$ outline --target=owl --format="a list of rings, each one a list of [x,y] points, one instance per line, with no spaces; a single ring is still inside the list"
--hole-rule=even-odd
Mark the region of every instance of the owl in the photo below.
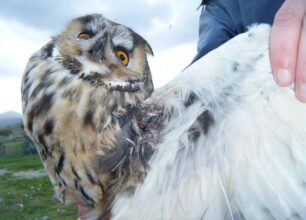
[[[252,26],[249,31],[234,38],[191,65],[166,85],[154,91],[147,55],[153,53],[147,41],[129,28],[111,21],[100,15],[95,14],[74,19],[59,36],[55,37],[31,57],[25,71],[22,83],[22,99],[25,130],[34,142],[59,199],[65,202],[72,202],[88,209],[81,219],[138,219],[142,220],[171,219],[216,219],[247,220],[270,219],[306,219],[306,134],[306,106],[295,99],[293,89],[278,87],[274,82],[269,61],[268,44],[270,27],[266,25]]]
[[[129,134],[123,135],[122,132],[132,132],[125,126],[131,126],[129,118],[133,113],[132,109],[137,106],[152,93],[153,89],[152,79],[147,60],[147,54],[153,54],[151,47],[142,37],[129,28],[111,21],[97,14],[77,18],[71,21],[60,35],[55,37],[40,50],[31,57],[25,71],[22,86],[23,109],[25,130],[34,142],[52,183],[59,198],[64,201],[71,201],[89,207],[96,208],[98,213],[107,213],[115,194],[124,187],[128,193],[138,181],[144,178],[144,171],[133,173],[133,178],[126,180],[130,175],[129,170],[118,171],[125,166],[127,161],[123,160],[124,164],[120,164],[120,158],[113,158],[109,156],[116,150],[127,150],[133,139]],[[126,146],[126,149],[117,148],[118,144]],[[116,153],[115,157],[121,156]],[[127,152],[118,152],[124,154]]]

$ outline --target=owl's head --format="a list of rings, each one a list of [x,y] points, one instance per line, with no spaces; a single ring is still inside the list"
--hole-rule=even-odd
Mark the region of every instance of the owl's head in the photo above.
[[[71,74],[77,74],[86,81],[94,86],[105,86],[107,89],[128,92],[135,92],[140,91],[144,96],[144,98],[148,97],[153,91],[153,84],[149,66],[147,60],[147,54],[153,55],[152,49],[145,39],[129,28],[109,20],[98,14],[94,14],[78,18],[71,21],[61,35],[56,38],[57,52],[65,67],[70,70]]]

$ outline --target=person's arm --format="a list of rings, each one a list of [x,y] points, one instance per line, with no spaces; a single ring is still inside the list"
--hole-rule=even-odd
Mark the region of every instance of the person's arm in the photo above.
[[[303,102],[306,102],[306,20],[305,16],[306,12],[306,0],[286,0],[275,16],[270,39],[270,56],[271,64],[275,79],[280,86],[288,86],[295,82],[295,92],[298,99]]]
[[[221,1],[208,1],[206,5],[203,7],[200,18],[199,29],[198,52],[193,61],[194,62],[212,50],[216,48],[225,42],[232,38],[239,33],[239,32],[233,22],[233,20],[230,16],[229,9],[223,6]],[[240,20],[238,8],[237,9],[237,16],[236,20]],[[236,10],[233,7],[232,10]]]

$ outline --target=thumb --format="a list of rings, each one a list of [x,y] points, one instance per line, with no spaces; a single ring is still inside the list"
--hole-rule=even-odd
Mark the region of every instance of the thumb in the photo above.
[[[295,80],[296,64],[301,27],[305,11],[305,7],[302,0],[286,0],[282,6],[277,13],[275,17],[271,32],[270,39],[270,57],[271,65],[274,77],[277,83],[281,86],[289,86]]]

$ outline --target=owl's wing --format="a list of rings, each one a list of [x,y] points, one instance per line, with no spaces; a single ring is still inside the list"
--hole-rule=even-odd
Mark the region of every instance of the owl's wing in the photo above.
[[[264,24],[252,28],[246,33],[238,36],[209,54],[191,66],[173,81],[155,93],[150,102],[164,103],[168,118],[161,143],[157,147],[157,152],[150,162],[150,169],[144,183],[138,187],[132,198],[119,197],[115,203],[113,211],[114,219],[206,219],[211,220],[238,219],[306,219],[306,105],[298,102],[294,96],[293,88],[279,88],[274,81],[269,64],[268,43],[270,28]]]

